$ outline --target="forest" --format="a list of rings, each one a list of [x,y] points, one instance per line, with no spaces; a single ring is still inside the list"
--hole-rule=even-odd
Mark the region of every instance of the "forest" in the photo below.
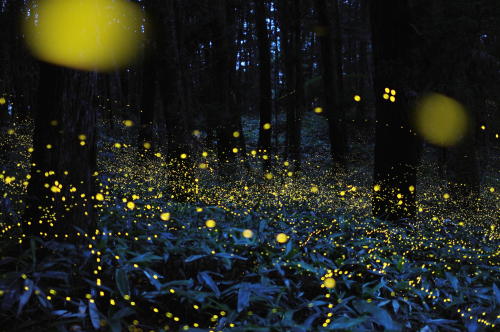
[[[376,331],[499,331],[500,317],[500,1],[491,0],[0,0],[0,331],[117,332],[211,331],[243,332]]]

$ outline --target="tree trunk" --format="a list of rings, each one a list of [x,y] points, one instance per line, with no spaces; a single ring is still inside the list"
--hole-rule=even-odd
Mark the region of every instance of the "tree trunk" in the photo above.
[[[96,217],[94,206],[96,159],[96,115],[94,103],[94,84],[97,76],[92,73],[81,72],[58,67],[45,63],[40,63],[40,74],[34,136],[34,150],[31,161],[32,166],[30,174],[26,209],[24,217],[26,233],[32,236],[41,236],[47,238],[69,239],[78,242],[76,227],[90,234],[95,227]]]
[[[331,154],[334,166],[339,167],[345,166],[347,149],[346,137],[344,120],[345,114],[343,107],[342,61],[342,50],[340,36],[340,21],[338,5],[338,1],[332,1],[333,14],[332,12],[333,23],[329,18],[329,8],[326,0],[315,0],[316,14],[317,12],[319,23],[318,32],[318,39],[320,40],[322,77],[326,104],[325,105],[329,123],[329,130],[331,149]]]
[[[408,83],[410,79],[410,56],[412,36],[410,22],[408,0],[381,0],[376,3],[372,3],[370,8],[375,69],[374,82],[376,102],[376,127],[375,150],[373,213],[375,217],[393,221],[405,218],[414,218],[416,207],[415,199],[417,152],[417,139],[409,126]]]
[[[266,13],[267,1],[260,0],[255,1],[256,9],[256,24],[259,55],[259,110],[260,120],[258,146],[264,160],[264,170],[269,171],[271,164],[271,146],[272,130],[271,126],[272,118],[272,107],[271,86],[272,82],[271,73],[271,61],[270,46],[266,18]]]
[[[142,155],[147,156],[152,156],[152,152],[154,151],[154,120],[155,108],[156,86],[156,61],[154,61],[154,55],[156,52],[154,45],[156,45],[152,39],[148,44],[149,48],[146,52],[143,69],[143,76],[141,100],[141,108],[139,111],[140,122],[138,148]]]

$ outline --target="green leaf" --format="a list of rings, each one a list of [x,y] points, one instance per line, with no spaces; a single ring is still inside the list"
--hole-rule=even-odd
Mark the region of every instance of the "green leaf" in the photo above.
[[[203,280],[204,283],[214,292],[217,297],[220,297],[220,291],[217,285],[208,273],[209,272],[204,271],[198,273],[199,279]]]
[[[119,291],[122,296],[126,295],[130,295],[130,288],[127,273],[124,269],[120,268],[118,268],[115,272],[115,279],[117,287]]]
[[[186,258],[184,262],[187,263],[194,261],[207,256],[208,255],[193,255]]]
[[[93,302],[89,302],[88,305],[89,315],[92,325],[96,331],[97,330],[100,328],[100,323],[99,312],[95,303]]]
[[[249,306],[251,292],[249,288],[248,288],[246,284],[245,284],[239,288],[238,293],[237,310],[238,312],[242,312],[242,311]]]
[[[500,290],[496,285],[496,283],[493,283],[493,288],[492,286],[493,292],[495,296],[496,303],[500,305]]]
[[[367,320],[367,316],[362,316],[356,318],[342,317],[332,322],[328,327],[333,330],[338,329],[348,329],[353,327],[358,326]]]
[[[26,292],[23,288],[22,293],[19,299],[19,303],[17,313],[18,317],[19,316],[23,309],[26,304],[27,304],[33,293],[33,289],[34,287],[33,283],[30,279],[26,279],[24,283],[24,286],[29,288]]]

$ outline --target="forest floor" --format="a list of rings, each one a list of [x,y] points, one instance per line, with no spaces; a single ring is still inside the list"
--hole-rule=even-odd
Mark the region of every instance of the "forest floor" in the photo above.
[[[26,177],[29,171],[30,125],[19,125],[2,145],[10,150],[12,163],[5,167],[0,183],[3,203],[0,218],[0,325],[11,331],[51,330],[58,331],[178,331],[295,331],[338,330],[361,331],[379,330],[398,331],[467,331],[496,330],[500,324],[500,234],[497,226],[499,205],[499,177],[494,168],[482,185],[482,209],[472,214],[467,211],[449,211],[445,197],[446,188],[435,173],[432,161],[422,162],[418,201],[418,220],[390,223],[370,217],[371,169],[372,146],[359,139],[352,146],[348,171],[334,175],[328,170],[327,124],[306,116],[303,135],[304,163],[300,174],[290,178],[282,161],[277,161],[272,178],[263,176],[258,158],[249,156],[249,167],[239,166],[233,177],[221,179],[216,173],[216,163],[210,153],[193,172],[198,181],[190,184],[197,192],[186,202],[175,201],[168,192],[169,174],[163,154],[146,161],[137,156],[133,134],[120,127],[114,136],[102,136],[99,142],[98,176],[101,199],[95,202],[99,213],[98,233],[87,237],[83,247],[51,240],[42,244],[53,253],[36,260],[37,241],[32,241],[32,249],[16,256],[12,252],[18,245]],[[249,152],[255,145],[257,124],[255,119],[244,119]]]

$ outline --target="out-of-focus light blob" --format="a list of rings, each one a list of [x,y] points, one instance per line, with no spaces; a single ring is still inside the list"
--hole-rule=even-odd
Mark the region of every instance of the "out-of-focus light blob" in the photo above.
[[[417,131],[424,139],[433,144],[440,146],[452,146],[457,144],[465,135],[467,131],[469,121],[466,109],[457,101],[441,94],[434,93],[425,97],[418,103],[415,114],[415,126]]]
[[[84,70],[107,71],[127,65],[136,57],[143,43],[144,33],[140,30],[143,25],[143,15],[139,7],[131,2],[120,0],[35,0],[30,4],[29,16],[23,19],[22,26],[27,45],[33,55],[41,60],[58,65]]]

